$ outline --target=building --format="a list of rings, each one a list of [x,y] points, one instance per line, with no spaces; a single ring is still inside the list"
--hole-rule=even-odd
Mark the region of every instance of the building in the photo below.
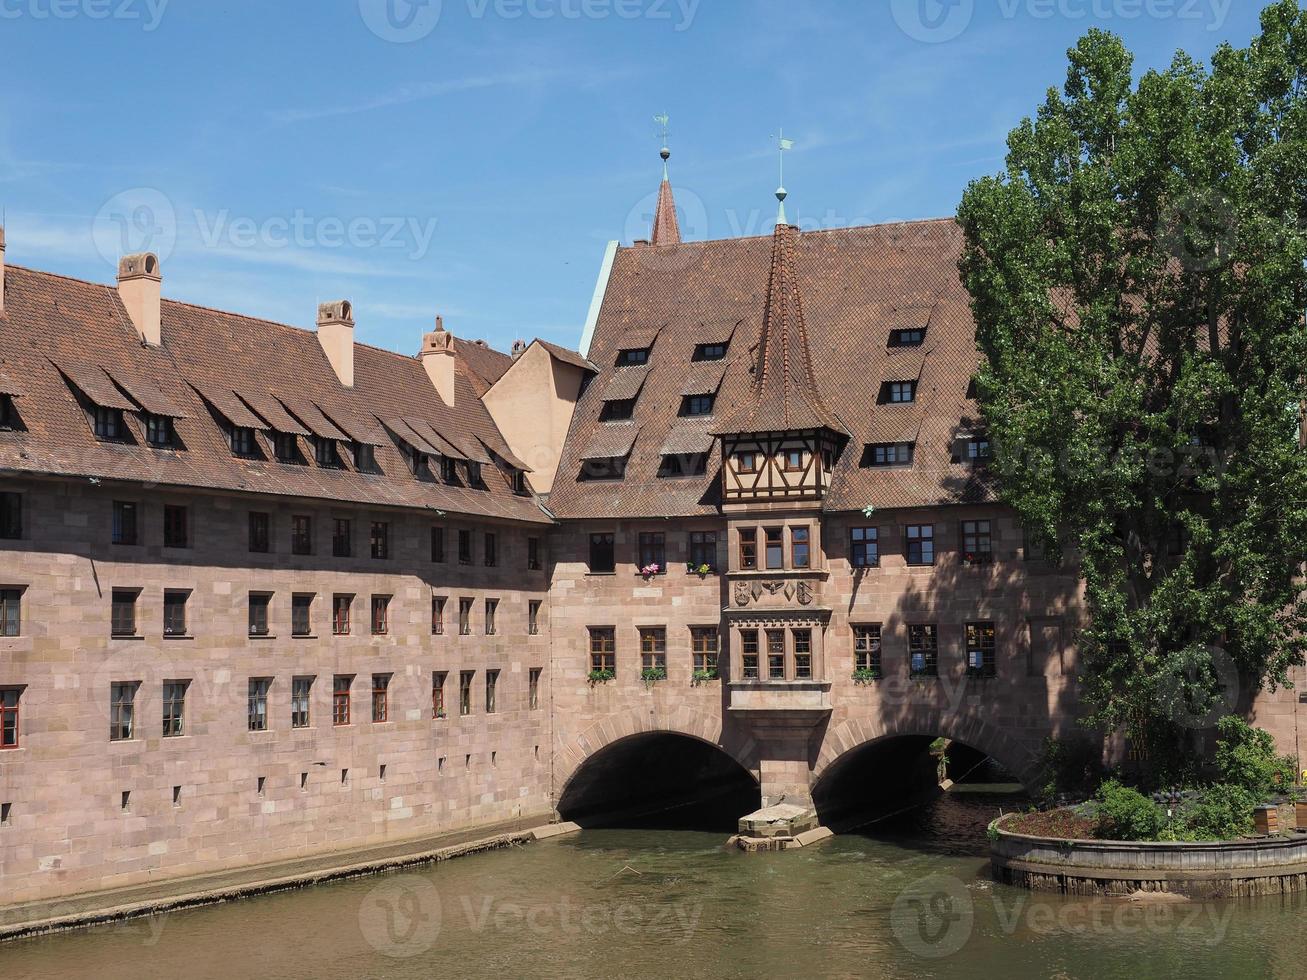
[[[151,254],[123,258],[116,288],[5,265],[0,243],[0,858],[10,903],[426,837],[442,831],[598,809],[624,774],[644,806],[671,787],[743,774],[761,801],[833,808],[899,747],[945,736],[969,744],[1029,781],[1043,740],[1074,718],[1078,580],[1030,551],[986,474],[987,442],[968,388],[977,360],[967,298],[955,273],[961,234],[948,220],[802,233],[783,218],[771,236],[681,243],[670,182],[663,180],[650,241],[610,250],[581,354],[538,340],[507,355],[456,338],[438,321],[413,358],[357,344],[349,302],[323,304],[312,332],[161,298],[162,269]],[[1302,707],[1285,692],[1258,700],[1256,718],[1294,752]]]

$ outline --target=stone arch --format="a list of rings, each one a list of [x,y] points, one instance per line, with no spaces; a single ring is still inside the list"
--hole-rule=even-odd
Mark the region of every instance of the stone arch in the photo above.
[[[816,785],[834,764],[873,744],[902,736],[943,737],[966,744],[987,754],[1015,776],[1028,791],[1035,789],[1039,780],[1041,765],[1039,759],[1029,746],[1010,736],[1001,729],[974,715],[928,711],[900,718],[888,719],[852,719],[844,721],[827,733],[812,773],[812,787]]]
[[[552,798],[556,806],[573,779],[587,761],[611,745],[642,734],[668,734],[684,736],[712,745],[734,759],[756,782],[760,778],[752,740],[742,745],[727,744],[723,738],[722,717],[680,705],[669,712],[632,708],[607,717],[568,737],[560,737],[556,755]]]

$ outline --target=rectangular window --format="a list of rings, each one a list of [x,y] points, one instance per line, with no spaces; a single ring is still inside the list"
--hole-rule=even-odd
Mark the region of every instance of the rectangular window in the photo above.
[[[311,691],[314,677],[297,677],[292,679],[291,714],[291,728],[296,729],[309,728],[311,719]]]
[[[689,564],[696,570],[706,565],[710,569],[715,568],[717,560],[717,536],[715,531],[699,531],[689,533]]]
[[[251,512],[248,516],[248,550],[252,553],[268,553],[270,549],[271,534],[270,529],[271,522],[269,513],[264,512]]]
[[[894,329],[890,334],[889,347],[911,347],[920,346],[924,341],[926,330],[919,328]]]
[[[333,679],[333,703],[332,714],[333,726],[348,726],[351,722],[351,691],[353,675],[336,675]]]
[[[496,703],[497,685],[499,674],[499,670],[495,669],[488,669],[485,673],[485,709],[487,714],[493,714],[497,712]]]
[[[271,678],[251,678],[248,683],[248,703],[247,708],[248,730],[252,732],[262,732],[268,730],[268,696],[271,684]]]
[[[991,678],[996,676],[996,633],[995,626],[992,622],[966,623],[967,672],[970,677]]]
[[[352,557],[352,520],[339,518],[333,521],[332,549],[333,557],[343,558]]]
[[[20,702],[22,690],[18,688],[0,689],[0,749],[12,749],[19,747],[20,737]]]
[[[540,630],[539,616],[542,604],[540,600],[530,600],[528,603],[528,631],[529,635],[538,635]]]
[[[778,629],[771,629],[766,631],[768,668],[768,678],[774,680],[784,680],[786,676],[785,665],[785,631]]]
[[[460,598],[459,603],[459,631],[460,635],[471,635],[471,619],[473,603],[473,599],[469,598]]]
[[[689,395],[683,397],[680,415],[684,417],[699,417],[713,415],[715,396],[711,394]]]
[[[139,590],[114,589],[112,593],[111,626],[112,636],[125,637],[135,636],[137,632],[136,611]]]
[[[94,413],[94,430],[97,438],[103,440],[117,440],[123,438],[124,426],[122,410],[95,406]]]
[[[907,564],[913,566],[929,566],[935,563],[934,525],[908,525],[905,529],[905,555]]]
[[[320,437],[314,437],[313,441],[317,465],[324,468],[343,468],[343,463],[339,453],[337,440]]]
[[[440,463],[441,480],[446,484],[454,484],[458,481],[456,462],[452,458],[441,456]]]
[[[457,532],[458,540],[458,561],[460,565],[468,565],[472,564],[472,555],[471,532],[465,529],[461,529]]]
[[[792,567],[796,569],[806,569],[810,567],[811,560],[810,547],[810,530],[808,526],[791,527],[791,555]]]
[[[884,467],[907,466],[912,464],[914,453],[914,443],[893,443],[891,444],[872,444],[867,447],[864,465],[875,467]]]
[[[615,657],[615,629],[611,627],[591,627],[589,631],[590,643],[590,669],[592,673],[606,672],[614,676],[616,672]]]
[[[333,596],[332,625],[333,635],[349,635],[351,631],[351,616],[353,595],[345,594],[338,594]]]
[[[536,537],[527,537],[527,566],[528,570],[541,570],[540,544],[540,539]]]
[[[862,679],[878,679],[882,678],[881,639],[881,626],[877,624],[853,626],[855,662],[855,672]]]
[[[129,546],[139,544],[139,506],[136,502],[114,501],[113,506],[113,520],[111,540],[113,544]]]
[[[0,492],[0,538],[14,540],[22,538],[23,530],[22,506],[23,499],[21,494],[14,492]]]
[[[494,567],[497,563],[497,537],[495,533],[487,532],[484,535],[483,564],[487,567]]]
[[[185,636],[187,632],[187,602],[191,593],[187,591],[165,591],[164,598],[164,636]]]
[[[757,531],[754,527],[739,530],[740,569],[745,570],[757,570]]]
[[[765,541],[765,549],[766,569],[771,570],[777,570],[785,568],[784,556],[783,527],[769,527],[764,529]]]
[[[269,610],[271,598],[271,594],[255,593],[250,593],[248,603],[248,630],[250,636],[267,636],[269,632]]]
[[[494,635],[496,632],[496,620],[498,601],[497,599],[486,599],[484,605],[484,617],[485,615],[484,629],[486,635]]]
[[[641,348],[639,349],[628,349],[620,351],[618,357],[616,364],[620,367],[625,366],[638,366],[648,363],[649,357],[649,348]]]
[[[691,640],[693,663],[693,669],[696,674],[707,674],[716,675],[718,670],[719,634],[716,627],[692,627],[691,632]]]
[[[615,572],[615,536],[611,533],[590,534],[589,545],[589,570],[591,574],[607,574]]]
[[[371,602],[371,632],[375,635],[385,635],[388,631],[388,610],[391,596],[373,595]]]
[[[911,675],[915,677],[938,677],[937,650],[937,628],[933,625],[909,625],[909,663]]]
[[[666,572],[666,557],[665,536],[664,532],[640,532],[638,536],[638,564],[641,569],[651,569],[654,574],[661,574]]]
[[[728,346],[724,343],[717,343],[706,343],[697,345],[691,359],[697,361],[718,361],[725,358]]]
[[[188,508],[184,506],[166,505],[164,509],[164,546],[172,548],[187,548],[190,542],[189,537],[189,515]]]
[[[131,740],[134,734],[134,716],[135,696],[140,682],[120,682],[111,684],[110,697],[111,702],[110,725],[110,740]]]
[[[431,527],[431,559],[432,563],[444,563],[446,559],[445,546],[445,535],[443,527]]]
[[[145,413],[144,418],[147,444],[155,448],[170,448],[174,442],[174,435],[172,419],[166,417]]]
[[[162,723],[162,737],[178,737],[184,734],[185,699],[188,686],[188,681],[168,681],[163,684]]]
[[[379,522],[375,521],[371,523],[370,540],[371,558],[383,560],[390,558],[390,524],[386,522]]]
[[[447,672],[437,671],[432,674],[432,719],[444,719],[446,716],[445,687]]]
[[[21,635],[21,605],[23,590],[15,588],[0,589],[0,636],[13,637]]]
[[[447,599],[442,596],[433,596],[432,601],[432,613],[431,630],[433,635],[443,635],[444,631],[444,616]]]
[[[851,540],[850,561],[853,568],[873,568],[879,566],[878,537],[878,528],[855,527],[851,529]]]
[[[310,516],[304,515],[294,515],[291,520],[292,541],[292,555],[312,555],[312,520]]]
[[[388,721],[388,691],[392,674],[372,674],[372,723],[383,723]]]
[[[639,629],[642,667],[645,672],[661,672],[665,678],[666,672],[666,629],[659,627],[655,628],[649,627]]]
[[[538,710],[540,706],[540,682],[542,674],[542,668],[537,667],[529,669],[528,696],[528,710]]]
[[[741,640],[742,673],[743,679],[759,679],[759,636],[757,630],[742,630],[740,634]]]
[[[635,404],[635,398],[606,400],[602,404],[600,415],[600,422],[614,422],[630,420],[633,416]]]
[[[0,430],[11,430],[18,427],[19,420],[12,395],[0,394]]]
[[[966,461],[972,465],[981,466],[987,465],[991,458],[991,446],[988,437],[973,437],[966,442]]]
[[[274,437],[274,453],[278,461],[285,463],[294,463],[299,461],[300,457],[297,437],[292,433],[275,432]]]
[[[314,595],[310,594],[294,594],[292,598],[292,622],[291,627],[292,635],[302,637],[312,635],[311,613]]]
[[[801,449],[797,448],[785,449],[782,455],[782,466],[785,471],[792,472],[800,471],[804,469],[806,462],[806,453]]]
[[[735,454],[737,472],[744,474],[753,474],[758,472],[758,453],[751,451],[742,451]]]
[[[460,716],[467,716],[471,715],[472,696],[471,694],[475,671],[460,671],[460,688],[459,692],[460,700]]]
[[[354,443],[355,464],[358,471],[364,473],[376,473],[375,447],[366,443]]]
[[[793,634],[794,654],[794,678],[798,680],[809,680],[813,678],[812,657],[812,640],[811,629],[794,629]]]
[[[231,452],[237,456],[249,457],[255,455],[255,435],[252,428],[235,426],[230,429],[229,442]]]
[[[987,520],[962,522],[962,559],[967,564],[989,564],[993,558],[992,547],[991,522]]]
[[[910,403],[915,402],[916,381],[898,381],[887,383],[882,400],[891,404]]]

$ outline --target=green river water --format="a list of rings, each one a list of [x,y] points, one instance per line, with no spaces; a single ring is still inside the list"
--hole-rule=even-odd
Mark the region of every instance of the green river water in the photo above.
[[[1144,906],[1124,901],[1068,899],[997,886],[989,879],[982,829],[999,801],[979,797],[946,797],[871,836],[840,836],[809,848],[779,854],[749,855],[724,849],[724,833],[659,830],[597,830],[387,876],[366,878],[0,945],[0,977],[123,978],[476,977],[675,978],[790,977],[1171,978],[1307,978],[1307,898]]]

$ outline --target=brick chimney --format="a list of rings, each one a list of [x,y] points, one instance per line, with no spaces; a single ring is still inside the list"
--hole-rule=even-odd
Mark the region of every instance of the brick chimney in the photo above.
[[[352,314],[352,305],[347,299],[319,305],[317,320],[317,336],[326,356],[342,385],[351,388],[354,384],[354,330],[355,324]]]
[[[452,408],[455,402],[456,359],[453,335],[445,331],[442,317],[436,316],[436,330],[425,335],[419,357],[439,396],[446,405]]]
[[[145,343],[155,346],[161,346],[161,275],[158,257],[151,252],[122,257],[119,264],[118,279],[120,299],[138,332]]]
[[[5,231],[3,225],[0,225],[0,314],[4,314],[5,304]]]

